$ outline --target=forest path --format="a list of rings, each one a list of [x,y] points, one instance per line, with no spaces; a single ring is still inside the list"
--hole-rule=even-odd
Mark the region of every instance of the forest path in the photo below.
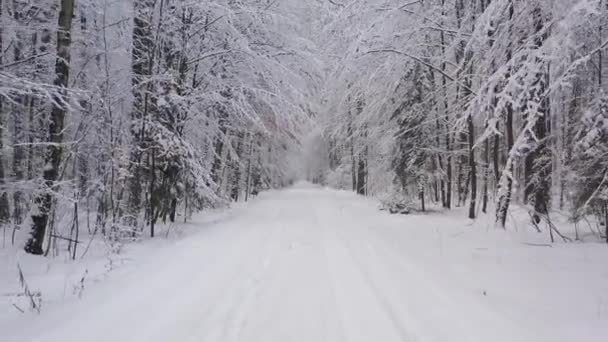
[[[348,193],[301,185],[287,190],[267,193],[229,218],[159,251],[128,274],[105,281],[85,294],[81,300],[48,311],[30,321],[28,329],[5,341],[115,341],[146,342],[160,341],[277,342],[300,341],[304,342],[481,341],[530,341],[549,340],[548,336],[531,334],[537,321],[524,326],[510,315],[492,308],[484,290],[458,286],[483,282],[471,269],[447,258],[438,263],[431,263],[449,250],[434,224],[449,225],[450,218],[428,220],[427,216],[397,217],[378,211],[371,201]]]

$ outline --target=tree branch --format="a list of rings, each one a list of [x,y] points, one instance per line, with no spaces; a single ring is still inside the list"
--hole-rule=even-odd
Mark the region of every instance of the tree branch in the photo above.
[[[402,55],[414,60],[438,72],[453,82],[459,85],[465,89],[469,91],[474,95],[478,95],[475,91],[465,84],[459,81],[455,78],[446,73],[442,70],[429,63],[418,57],[412,55],[405,52],[392,49],[380,49],[376,50],[371,50],[366,52],[365,54],[389,53],[391,53]]]

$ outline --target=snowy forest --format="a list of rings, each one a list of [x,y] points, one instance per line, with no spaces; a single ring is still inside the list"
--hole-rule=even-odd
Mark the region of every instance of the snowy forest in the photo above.
[[[273,4],[267,1],[190,1],[172,0],[92,1],[3,0],[0,48],[1,106],[0,216],[5,242],[16,243],[20,236],[28,236],[25,249],[32,254],[48,254],[57,239],[70,249],[83,228],[114,239],[138,235],[145,230],[153,237],[156,221],[176,220],[177,210],[185,220],[193,212],[242,200],[265,189],[283,186],[287,181],[287,157],[295,152],[302,127],[311,120],[311,94],[307,88],[308,42],[292,40],[289,14],[271,10]]]
[[[244,201],[264,190],[283,187],[302,177],[316,183],[383,199],[390,211],[466,208],[469,219],[491,214],[498,228],[508,228],[509,209],[514,205],[528,207],[531,225],[567,240],[552,222],[553,214],[567,217],[571,225],[584,221],[597,227],[598,236],[608,240],[608,27],[608,0],[371,0],[365,1],[183,0],[1,0],[0,12],[0,222],[4,245],[21,244],[28,253],[49,255],[68,251],[76,257],[79,234],[98,235],[113,241],[154,234],[158,222],[187,221],[193,213]]]
[[[608,342],[608,0],[0,0],[0,342],[49,342],[199,342],[318,342],[444,342],[448,341],[537,342]]]
[[[528,206],[533,225],[559,233],[550,219],[553,211],[566,215],[572,224],[592,218],[602,224],[608,221],[608,105],[606,78],[608,38],[604,28],[608,23],[608,1],[441,0],[437,1],[412,1],[397,5],[395,1],[353,2],[336,16],[327,30],[332,33],[324,45],[331,56],[343,53],[330,75],[323,97],[322,135],[327,156],[318,172],[315,177],[332,185],[350,188],[360,194],[388,195],[392,201],[419,202],[416,207],[424,212],[427,201],[447,209],[466,206],[471,220],[482,214],[494,215],[498,227],[505,227],[511,203]]]

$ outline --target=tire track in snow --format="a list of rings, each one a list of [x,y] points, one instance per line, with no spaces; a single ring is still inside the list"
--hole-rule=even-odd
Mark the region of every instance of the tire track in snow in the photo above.
[[[267,246],[272,236],[282,227],[278,225],[250,243],[249,239],[254,238],[264,231],[262,226],[255,225],[243,229],[250,231],[244,237],[245,243],[235,256],[241,262],[233,269],[234,274],[231,279],[218,285],[231,284],[229,288],[217,294],[214,300],[199,317],[201,323],[191,335],[191,340],[218,341],[234,341],[234,331],[241,331],[236,321],[235,315],[243,316],[239,309],[244,307],[247,299],[253,295],[258,287],[260,270],[260,264],[264,265],[267,258],[264,252],[268,252]],[[269,221],[276,222],[281,213],[278,209]],[[251,256],[246,253],[261,251],[260,257]],[[241,220],[245,221],[246,217]]]
[[[328,254],[329,244],[328,242],[329,238],[328,230],[330,229],[326,223],[321,225],[318,207],[316,207],[314,218],[317,227],[321,227],[319,237],[322,242],[322,250],[324,262],[324,269],[329,289],[329,293],[333,306],[338,317],[336,317],[338,326],[337,327],[337,333],[339,337],[339,341],[347,341],[344,325],[344,314],[342,310],[342,307],[339,303],[337,295],[337,282],[334,274],[332,271],[331,261]]]
[[[241,335],[247,324],[249,315],[253,306],[263,290],[262,286],[263,280],[268,278],[270,267],[280,245],[277,241],[279,236],[284,233],[285,227],[282,223],[272,230],[264,244],[262,258],[260,263],[261,267],[255,269],[254,273],[248,277],[249,283],[244,285],[245,291],[232,309],[233,318],[232,323],[232,328],[229,323],[225,326],[224,335],[225,339],[221,341],[232,341],[237,342],[241,341]]]
[[[417,340],[405,327],[387,297],[385,296],[371,276],[370,273],[363,263],[359,256],[357,256],[356,252],[351,243],[349,243],[349,238],[345,237],[346,234],[337,234],[342,236],[339,239],[348,252],[354,264],[368,287],[369,288],[388,319],[394,328],[402,342],[411,341],[415,341]],[[346,226],[353,227],[356,225],[355,224]],[[343,213],[342,209],[339,213]]]
[[[422,269],[415,263],[416,257],[407,253],[405,245],[399,245],[381,229],[373,229],[374,223],[366,217],[358,223],[360,239],[364,244],[370,260],[375,259],[376,268],[371,268],[379,278],[384,278],[385,293],[396,293],[403,292],[406,288],[417,293],[406,297],[407,303],[407,310],[410,316],[416,316],[418,322],[425,324],[418,328],[426,334],[430,334],[427,339],[433,340],[449,340],[457,336],[465,337],[470,341],[487,341],[483,334],[477,335],[480,326],[488,327],[493,326],[495,331],[513,332],[519,330],[507,318],[488,308],[477,298],[470,296],[465,298],[453,297],[455,293],[444,290],[439,282]],[[475,312],[475,317],[481,318],[481,321],[472,322],[463,316],[454,315],[454,313],[462,311],[463,307]],[[396,274],[409,274],[411,282],[404,282],[404,277],[395,277]],[[537,338],[523,335],[520,340],[534,340]],[[437,325],[437,321],[451,322],[449,326]],[[497,334],[493,341],[503,341],[501,334]],[[402,287],[396,287],[400,282]],[[427,298],[427,302],[420,302]]]
[[[318,215],[327,223],[326,236],[330,246],[329,252],[330,273],[342,284],[342,290],[337,300],[339,309],[347,314],[344,318],[347,335],[347,341],[366,341],[370,340],[387,341],[398,341],[403,342],[415,340],[399,320],[387,299],[382,294],[352,250],[348,240],[337,226],[352,226],[350,220],[345,220],[341,212],[342,208],[335,206],[339,202],[327,201],[327,205],[317,204],[318,211],[322,211],[322,215]]]

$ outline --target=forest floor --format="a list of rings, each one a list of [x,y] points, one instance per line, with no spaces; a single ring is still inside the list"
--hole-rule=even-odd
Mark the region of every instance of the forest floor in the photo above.
[[[480,220],[475,222],[464,219],[464,212],[405,215],[392,215],[379,211],[377,202],[348,193],[301,184],[287,190],[267,192],[246,205],[235,207],[212,221],[202,213],[180,238],[149,240],[120,252],[122,265],[103,257],[91,257],[86,270],[81,262],[54,261],[36,272],[29,256],[2,256],[0,288],[0,340],[8,342],[129,341],[283,342],[466,341],[608,341],[608,247],[600,243],[572,243],[540,244],[539,234],[520,228],[518,232],[497,230]],[[7,298],[21,290],[15,271],[16,262],[21,263],[31,291],[41,291],[44,300],[40,314],[30,312],[20,313]],[[117,269],[102,278],[92,276],[94,268],[107,268],[109,264]],[[64,290],[46,290],[53,283]]]

